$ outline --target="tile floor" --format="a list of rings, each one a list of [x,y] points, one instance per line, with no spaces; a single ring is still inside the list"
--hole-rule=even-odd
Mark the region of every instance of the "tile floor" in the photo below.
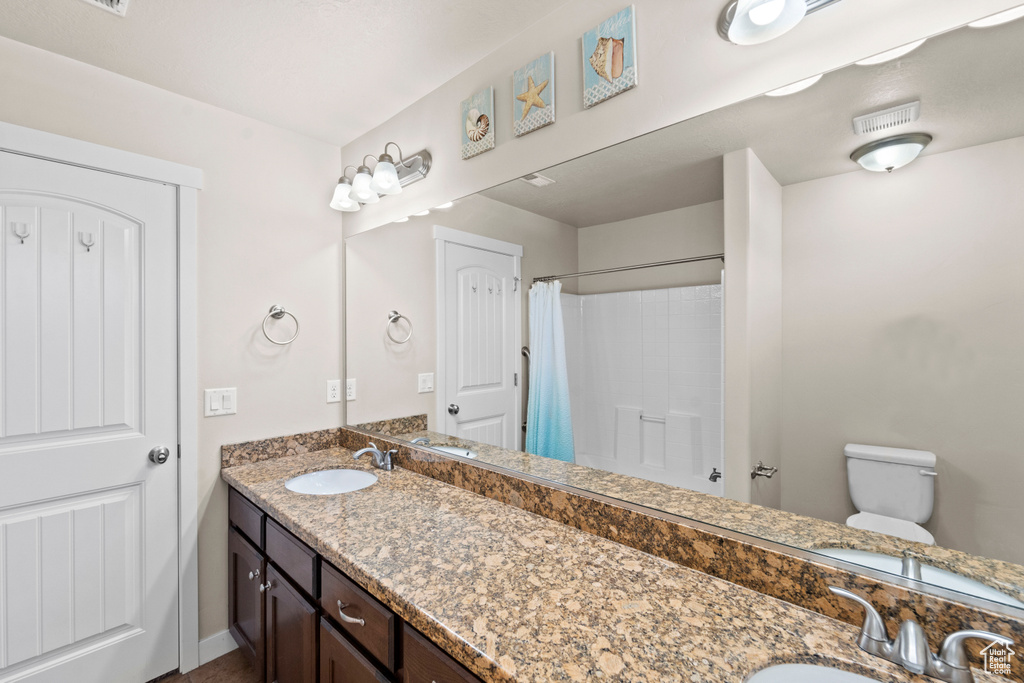
[[[160,680],[159,683],[258,683],[260,678],[240,651],[237,649],[186,674],[176,674]]]

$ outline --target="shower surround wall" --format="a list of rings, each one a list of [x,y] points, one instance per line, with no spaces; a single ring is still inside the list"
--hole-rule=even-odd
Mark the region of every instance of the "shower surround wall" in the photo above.
[[[712,483],[708,478],[714,466],[722,471],[722,287],[715,285],[584,295],[561,293],[576,456],[576,463],[722,496],[722,482]]]

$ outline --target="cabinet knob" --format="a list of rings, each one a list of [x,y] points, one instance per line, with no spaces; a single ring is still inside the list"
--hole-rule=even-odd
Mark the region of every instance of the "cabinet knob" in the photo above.
[[[248,579],[251,581],[255,579],[260,577],[260,573],[259,569],[249,572],[248,577]]]
[[[261,593],[268,592],[272,589],[272,583],[269,579],[266,583],[259,586],[259,590]]]

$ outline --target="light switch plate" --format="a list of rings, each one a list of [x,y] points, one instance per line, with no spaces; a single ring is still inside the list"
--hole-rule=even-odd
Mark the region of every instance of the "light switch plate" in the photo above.
[[[420,373],[418,376],[418,393],[430,393],[434,391],[434,373]]]
[[[356,399],[356,378],[350,378],[346,380],[346,401],[352,401]]]
[[[218,388],[216,389],[206,389],[204,393],[204,414],[206,417],[237,414],[237,388]]]
[[[335,380],[329,380],[327,383],[327,394],[326,403],[336,403],[341,401],[341,382],[340,378]]]

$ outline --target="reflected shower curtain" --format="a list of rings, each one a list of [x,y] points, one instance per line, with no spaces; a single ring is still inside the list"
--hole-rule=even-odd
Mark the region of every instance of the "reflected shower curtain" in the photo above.
[[[536,282],[530,289],[529,300],[530,347],[531,351],[527,419],[526,451],[530,453],[568,462],[574,462],[574,447],[562,312],[560,298],[561,282]]]

